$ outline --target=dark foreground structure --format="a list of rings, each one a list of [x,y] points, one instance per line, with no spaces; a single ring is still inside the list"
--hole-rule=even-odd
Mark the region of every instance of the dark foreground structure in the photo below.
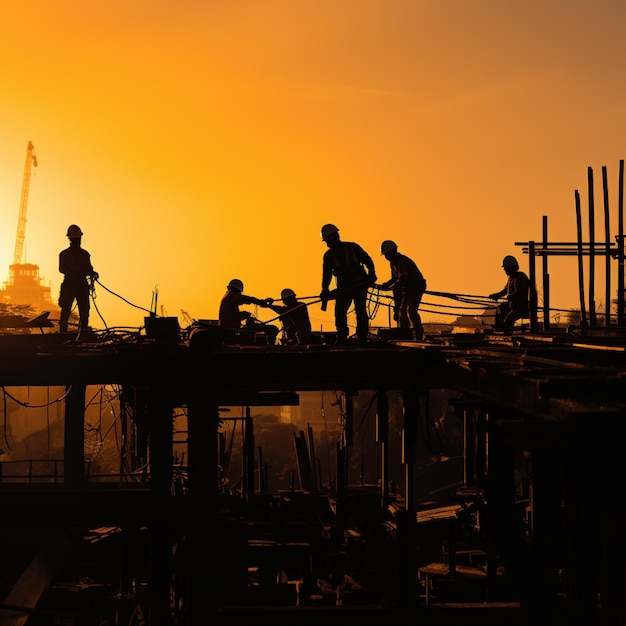
[[[219,346],[208,328],[182,337],[174,319],[157,319],[135,336],[20,335],[0,337],[0,386],[65,386],[64,453],[58,475],[10,479],[5,470],[0,485],[0,530],[3,536],[1,617],[3,624],[130,625],[226,624],[236,620],[265,624],[342,624],[355,619],[362,624],[528,624],[538,621],[567,625],[620,624],[626,620],[624,506],[620,492],[624,459],[626,340],[618,328],[501,335],[479,332],[433,334],[421,343],[388,337],[357,347]],[[331,489],[318,489],[314,470],[307,473],[307,444],[300,452],[300,488],[272,494],[259,489],[253,419],[247,419],[242,488],[237,498],[219,488],[221,406],[296,405],[301,391],[338,390],[345,400],[345,421],[336,448],[337,474]],[[432,391],[446,389],[463,434],[462,480],[446,502],[426,506],[413,495],[422,478],[415,462]],[[106,479],[90,477],[84,467],[85,392],[89,385],[118,385],[133,435],[132,452],[136,470]],[[380,447],[380,476],[377,486],[349,484],[346,467],[354,432],[353,398],[365,390],[375,398],[376,440]],[[389,428],[389,399],[392,394],[402,402],[401,462],[405,469],[404,493],[392,492],[386,472],[393,435]],[[187,414],[186,462],[174,463],[172,418],[181,408]]]

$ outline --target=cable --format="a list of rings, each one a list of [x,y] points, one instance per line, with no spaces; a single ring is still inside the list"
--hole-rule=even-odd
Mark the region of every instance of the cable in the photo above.
[[[62,395],[55,399],[46,403],[37,405],[30,404],[30,403],[21,401],[7,391],[5,387],[1,386],[0,388],[4,396],[9,398],[18,404],[25,408],[41,408],[48,407],[56,403],[63,401],[67,396],[71,390],[71,386],[68,386],[66,390]]]
[[[367,304],[368,317],[371,321],[374,319],[379,309],[380,305],[381,290],[377,285],[373,285],[368,291]]]
[[[107,291],[111,294],[119,298],[128,304],[134,307],[144,311],[152,315],[153,311],[140,306],[136,305],[131,302],[108,288],[99,281],[97,278],[95,282],[96,282]]]

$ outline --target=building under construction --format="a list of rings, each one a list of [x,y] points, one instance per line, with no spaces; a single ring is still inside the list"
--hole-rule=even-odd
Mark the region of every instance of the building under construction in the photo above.
[[[4,394],[4,439],[12,444],[10,405],[61,407],[47,429],[49,458],[14,458],[0,463],[1,614],[6,624],[150,624],[154,626],[224,624],[241,619],[262,624],[342,624],[351,619],[364,624],[530,624],[540,620],[565,625],[624,623],[624,504],[619,492],[626,413],[624,398],[626,335],[623,293],[623,237],[621,222],[616,245],[586,241],[552,243],[545,234],[542,243],[520,242],[528,254],[532,288],[530,317],[509,333],[497,333],[486,327],[428,327],[424,341],[406,339],[399,329],[371,328],[371,342],[337,347],[320,336],[320,344],[291,346],[265,344],[262,334],[246,345],[224,344],[216,327],[198,321],[183,329],[176,318],[150,316],[136,332],[51,333],[0,336],[0,381]],[[332,440],[332,472],[323,477],[312,431],[293,431],[293,481],[287,488],[268,490],[268,475],[278,463],[256,444],[261,423],[252,416],[252,407],[298,406],[303,393],[334,393],[340,425]],[[581,303],[579,325],[556,326],[549,315],[547,258],[554,252],[588,261],[599,255],[618,265],[617,311],[602,318]],[[93,471],[90,453],[94,423],[94,393],[115,395],[115,455],[105,470]],[[242,427],[238,484],[225,480],[230,448],[226,437],[235,421]],[[435,435],[459,455],[430,454],[426,441]],[[543,306],[538,305],[536,284],[543,284]],[[543,263],[542,281],[535,270],[536,258]],[[224,409],[240,407],[240,418]],[[586,291],[581,270],[581,301]]]

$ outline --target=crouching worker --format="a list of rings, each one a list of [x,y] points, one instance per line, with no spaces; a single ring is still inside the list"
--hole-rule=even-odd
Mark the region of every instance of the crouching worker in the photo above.
[[[489,299],[496,300],[506,298],[505,302],[500,303],[495,309],[495,330],[509,332],[513,330],[516,321],[529,316],[529,296],[530,282],[528,276],[520,270],[517,260],[514,256],[508,255],[503,258],[502,266],[508,277],[507,283],[503,289],[489,295]]]
[[[239,279],[235,278],[228,283],[226,292],[222,298],[219,309],[218,324],[221,328],[225,344],[236,344],[253,345],[260,332],[265,335],[268,344],[275,344],[279,328],[275,326],[266,324],[254,318],[251,312],[239,309],[243,305],[255,305],[268,307],[271,299],[264,300],[251,296],[244,295],[244,289],[243,282]]]
[[[321,339],[312,333],[312,327],[307,306],[304,302],[299,301],[294,291],[289,288],[284,288],[281,293],[282,305],[270,303],[269,308],[278,313],[283,327],[283,344],[290,345],[309,345],[315,343],[321,343]]]

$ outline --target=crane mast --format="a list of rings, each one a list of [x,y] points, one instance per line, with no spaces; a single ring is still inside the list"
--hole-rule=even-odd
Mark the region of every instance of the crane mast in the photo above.
[[[19,214],[18,218],[17,231],[13,262],[15,266],[23,263],[24,247],[26,233],[27,211],[32,166],[37,167],[37,159],[34,153],[34,145],[30,140],[28,143],[24,171]]]

